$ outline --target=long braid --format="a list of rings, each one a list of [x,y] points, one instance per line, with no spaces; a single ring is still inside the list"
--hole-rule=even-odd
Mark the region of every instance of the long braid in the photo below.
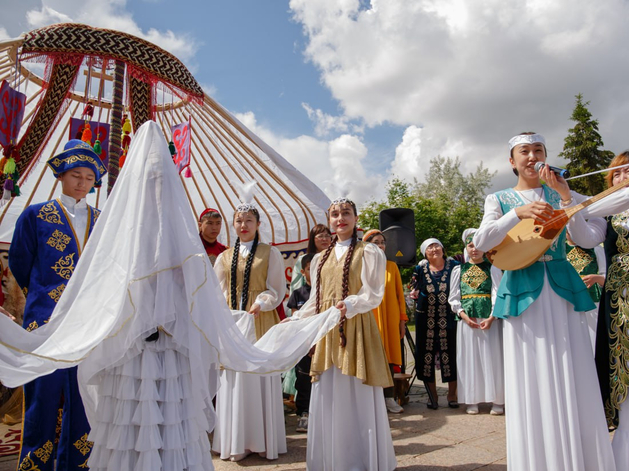
[[[230,293],[231,309],[235,310],[238,309],[237,304],[237,267],[238,263],[240,242],[239,236],[236,240],[233,250],[233,254],[232,258],[230,280]]]
[[[249,284],[252,264],[257,249],[259,238],[259,234],[257,229],[255,235],[253,242],[252,248],[248,257],[246,263],[243,280],[242,296],[241,309],[246,310],[248,301],[249,293]]]
[[[342,300],[346,299],[349,294],[349,273],[351,261],[355,248],[357,244],[357,233],[355,227],[354,230],[349,248],[344,261],[342,279]],[[342,315],[339,325],[340,341],[341,347],[346,347],[346,337],[344,332],[344,328],[346,317]]]
[[[321,279],[320,277],[322,268],[324,264],[327,260],[337,241],[337,237],[336,234],[333,238],[331,243],[324,253],[318,265],[316,275],[317,286],[316,293],[316,313],[319,313],[321,309],[321,298],[320,294],[321,286]]]

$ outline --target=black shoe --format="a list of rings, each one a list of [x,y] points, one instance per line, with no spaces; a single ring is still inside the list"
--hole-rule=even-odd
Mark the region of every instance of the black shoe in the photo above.
[[[437,410],[439,407],[437,402],[432,403],[434,402],[429,401],[427,404],[428,409]]]
[[[460,407],[458,402],[456,401],[449,401],[448,404],[449,407],[455,409]]]

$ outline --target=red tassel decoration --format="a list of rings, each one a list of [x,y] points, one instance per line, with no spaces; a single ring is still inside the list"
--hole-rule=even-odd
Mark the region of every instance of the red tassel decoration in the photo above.
[[[184,177],[187,178],[191,178],[192,176],[192,172],[190,168],[190,166],[187,166],[184,171]]]

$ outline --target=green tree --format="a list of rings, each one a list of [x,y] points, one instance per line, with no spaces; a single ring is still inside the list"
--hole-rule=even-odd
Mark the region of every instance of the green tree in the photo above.
[[[364,229],[377,228],[380,210],[397,207],[413,209],[415,216],[415,231],[418,259],[422,258],[418,248],[422,241],[431,237],[436,237],[442,242],[450,255],[461,253],[464,245],[461,239],[462,231],[469,227],[478,227],[482,218],[484,197],[494,175],[480,164],[475,171],[466,176],[461,173],[459,159],[445,158],[439,156],[432,160],[425,183],[406,182],[394,177],[387,184],[384,200],[370,202],[361,209],[359,223]],[[410,276],[410,270],[402,270],[403,277],[406,281]]]
[[[602,149],[604,145],[598,129],[598,121],[592,118],[592,115],[588,109],[589,102],[584,103],[582,94],[577,94],[575,107],[570,118],[575,124],[573,128],[569,129],[569,134],[565,137],[563,151],[558,155],[569,161],[566,167],[573,176],[579,175],[606,168],[614,156],[613,152]],[[606,189],[603,174],[598,174],[570,181],[571,188],[580,193],[592,196]]]

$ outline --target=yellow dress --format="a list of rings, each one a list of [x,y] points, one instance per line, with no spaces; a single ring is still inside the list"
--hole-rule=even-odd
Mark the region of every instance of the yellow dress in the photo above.
[[[406,307],[403,287],[399,270],[395,262],[387,261],[386,268],[384,297],[381,304],[373,310],[376,322],[381,336],[387,359],[389,364],[402,365],[402,358],[399,328],[400,321],[407,321]]]

